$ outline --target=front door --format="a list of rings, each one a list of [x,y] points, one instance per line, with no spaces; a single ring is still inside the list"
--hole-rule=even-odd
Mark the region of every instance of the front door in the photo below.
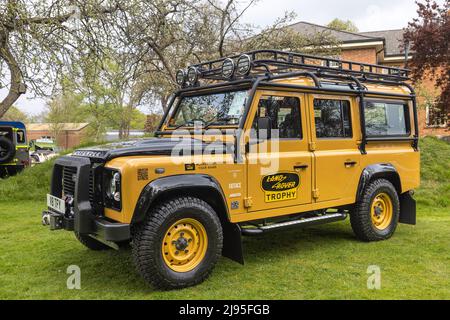
[[[251,142],[247,155],[248,174],[247,189],[249,212],[273,209],[311,203],[312,167],[312,155],[308,147],[309,133],[307,124],[305,96],[299,93],[260,91],[255,97],[255,103],[252,109],[253,117],[253,129],[257,129],[257,119],[261,117],[270,119],[272,130],[271,138]]]
[[[355,193],[359,182],[361,153],[358,148],[359,131],[358,120],[356,116],[357,105],[355,97],[323,95],[309,95],[309,102],[312,122],[311,127],[312,144],[314,152],[315,170],[314,193],[314,200],[318,202],[335,201],[351,203],[355,201]]]

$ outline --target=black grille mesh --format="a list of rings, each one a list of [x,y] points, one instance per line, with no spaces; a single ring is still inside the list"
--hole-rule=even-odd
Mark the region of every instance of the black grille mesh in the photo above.
[[[75,190],[75,184],[74,177],[76,176],[77,170],[75,167],[64,167],[63,170],[63,191],[64,195],[69,195],[74,196]]]

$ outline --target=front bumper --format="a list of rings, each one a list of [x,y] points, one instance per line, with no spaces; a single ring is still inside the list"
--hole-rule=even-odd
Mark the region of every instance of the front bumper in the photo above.
[[[113,222],[98,214],[92,207],[89,195],[89,189],[91,168],[92,164],[89,158],[65,156],[56,160],[53,170],[51,185],[51,195],[60,198],[63,196],[63,168],[66,167],[76,168],[76,172],[73,178],[75,185],[73,199],[67,207],[65,214],[56,212],[50,209],[43,212],[43,224],[50,226],[50,230],[58,230],[62,229],[77,232],[81,234],[87,234],[94,235],[103,240],[116,242],[130,239],[130,225],[121,223]]]

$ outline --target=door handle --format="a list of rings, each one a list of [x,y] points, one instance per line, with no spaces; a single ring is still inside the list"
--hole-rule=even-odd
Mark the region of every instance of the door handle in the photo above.
[[[345,167],[353,167],[357,165],[357,162],[355,161],[346,161],[345,163]]]
[[[301,165],[294,166],[294,170],[296,171],[305,170],[310,166],[306,164],[303,164]]]

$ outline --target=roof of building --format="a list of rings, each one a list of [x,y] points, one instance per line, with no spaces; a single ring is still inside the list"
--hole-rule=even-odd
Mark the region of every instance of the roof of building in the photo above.
[[[90,124],[88,123],[62,123],[57,125],[59,130],[68,131],[79,131],[85,128]],[[55,125],[50,123],[33,123],[31,124],[27,124],[26,126],[28,131],[52,131]]]
[[[404,30],[399,29],[397,30],[390,30],[380,31],[366,32],[360,33],[363,35],[384,38],[385,40],[386,56],[400,55],[404,55],[403,40]]]
[[[336,30],[328,27],[315,24],[303,21],[299,22],[291,25],[288,27],[306,36],[311,35],[318,33],[324,32],[328,32],[339,41],[346,43],[353,42],[362,42],[378,40],[382,40],[382,38],[362,34]]]
[[[288,27],[306,36],[324,32],[328,32],[339,41],[343,43],[371,42],[376,41],[384,41],[385,45],[385,50],[386,56],[396,56],[404,54],[403,41],[403,35],[404,31],[402,29],[356,33],[344,31],[335,30],[331,28],[303,21],[291,25]]]

